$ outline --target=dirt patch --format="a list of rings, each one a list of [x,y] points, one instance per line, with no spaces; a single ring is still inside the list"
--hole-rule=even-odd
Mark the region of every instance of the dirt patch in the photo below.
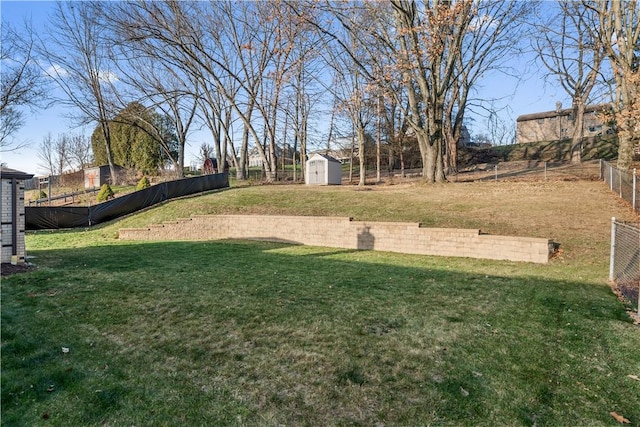
[[[23,264],[15,265],[8,263],[2,263],[0,267],[0,272],[2,277],[5,277],[34,270],[36,268],[32,265],[27,263]]]

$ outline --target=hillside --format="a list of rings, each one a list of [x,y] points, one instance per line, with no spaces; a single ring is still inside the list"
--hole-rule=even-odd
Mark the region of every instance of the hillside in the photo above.
[[[476,164],[520,161],[527,160],[554,162],[569,162],[571,154],[571,140],[562,141],[543,141],[535,143],[506,145],[486,148],[466,147],[460,148],[458,153],[459,165],[463,167]],[[586,161],[600,159],[610,160],[617,158],[617,138],[614,134],[605,136],[585,139],[582,159]]]

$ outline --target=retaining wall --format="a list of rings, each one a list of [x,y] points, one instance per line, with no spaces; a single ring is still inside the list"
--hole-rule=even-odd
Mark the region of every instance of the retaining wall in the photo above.
[[[119,230],[119,238],[123,240],[204,240],[235,239],[260,240],[329,247],[397,252],[401,253],[463,257],[543,263],[547,263],[554,247],[550,239],[487,235],[475,229],[424,228],[416,223],[354,221],[345,217],[275,216],[251,215],[207,215],[167,222],[143,228],[129,228]]]

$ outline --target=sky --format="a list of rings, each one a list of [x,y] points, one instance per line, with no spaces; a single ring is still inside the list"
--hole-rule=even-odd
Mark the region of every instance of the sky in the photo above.
[[[480,85],[477,96],[486,98],[497,99],[495,104],[497,108],[506,107],[501,114],[501,118],[515,127],[515,120],[520,115],[555,110],[557,100],[568,106],[570,102],[566,94],[555,85],[544,82],[544,70],[532,67],[530,58],[515,58],[512,67],[517,70],[517,76],[511,77],[500,74],[487,75]],[[27,116],[25,124],[15,136],[15,141],[25,143],[25,147],[15,151],[0,152],[0,161],[10,168],[38,175],[44,174],[43,168],[39,166],[38,146],[49,133],[55,138],[62,133],[83,133],[89,137],[95,127],[78,128],[74,122],[67,118],[71,112],[57,105],[53,105],[48,108],[33,112],[26,110]],[[3,23],[7,22],[18,27],[26,18],[32,21],[35,32],[44,32],[50,15],[54,11],[55,2],[51,1],[32,2],[28,1],[9,1],[1,0],[0,5],[0,15]],[[203,142],[210,143],[206,130],[192,133],[186,152],[184,164],[188,165],[195,161],[199,147]],[[478,118],[473,122],[471,134],[484,132],[485,120]],[[318,127],[322,129],[324,124],[320,122]],[[328,127],[329,116],[324,126]]]

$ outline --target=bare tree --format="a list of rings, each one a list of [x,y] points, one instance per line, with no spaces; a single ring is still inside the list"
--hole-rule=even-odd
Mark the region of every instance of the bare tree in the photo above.
[[[211,158],[215,158],[215,151],[213,146],[209,144],[205,143],[202,143],[199,149],[198,156],[197,154],[196,161],[198,161],[203,166],[205,161]]]
[[[92,161],[92,151],[91,140],[85,135],[79,134],[68,135],[68,140],[67,153],[68,151],[67,159],[68,165],[72,168],[81,170],[90,165]]]
[[[173,1],[161,2],[143,1],[134,4],[130,3],[124,4],[120,20],[130,40],[143,41],[153,48],[155,57],[162,57],[183,71],[188,77],[199,103],[201,116],[212,134],[219,163],[226,160],[227,142],[221,143],[230,132],[226,129],[227,107],[231,108],[243,124],[245,136],[241,156],[246,153],[249,136],[253,137],[269,176],[271,180],[276,174],[275,164],[269,157],[262,144],[258,124],[265,123],[252,120],[254,112],[258,110],[259,92],[264,77],[268,74],[267,65],[273,52],[270,43],[263,37],[272,37],[255,13],[255,3],[214,2],[206,4]]]
[[[57,4],[49,39],[40,41],[38,50],[46,64],[46,73],[53,78],[66,96],[58,101],[73,108],[76,113],[74,117],[80,124],[97,123],[101,130],[105,145],[112,183],[117,183],[117,176],[113,160],[109,122],[113,115],[112,98],[116,78],[111,65],[107,48],[106,28],[101,20],[103,16],[100,2],[85,1],[81,2],[61,2]]]
[[[499,115],[495,109],[492,109],[487,119],[487,130],[489,133],[489,141],[495,145],[510,145],[515,143],[516,134],[516,130],[512,120],[506,121]]]
[[[640,141],[640,78],[640,4],[635,0],[582,0],[585,6],[597,13],[599,24],[599,37],[604,49],[614,76],[616,86],[613,102],[614,118],[617,124],[619,144],[618,153],[618,168],[627,169],[632,165],[634,149]]]
[[[40,160],[39,166],[50,176],[61,175],[64,171],[68,163],[69,139],[66,134],[61,134],[55,140],[49,132],[43,139],[39,146],[38,156]]]
[[[597,83],[604,54],[604,50],[600,41],[594,34],[594,29],[598,27],[597,16],[592,9],[584,7],[581,1],[570,1],[560,0],[558,4],[559,12],[546,22],[534,26],[536,36],[533,40],[535,50],[540,60],[549,71],[551,75],[557,78],[561,86],[572,99],[572,117],[574,125],[572,130],[571,163],[581,163],[582,140],[584,133],[584,113],[594,87]]]
[[[38,159],[39,157],[40,162],[38,165],[48,176],[56,175],[56,166],[57,162],[55,156],[55,152],[54,148],[55,142],[51,134],[49,132],[43,139],[39,146]]]
[[[2,71],[0,75],[0,151],[7,151],[16,150],[25,146],[28,141],[14,141],[13,136],[24,124],[24,107],[33,109],[43,105],[46,93],[46,86],[39,68],[34,62],[34,39],[31,24],[27,22],[21,32],[11,26],[4,21],[1,28],[2,34],[2,40],[0,52],[0,61],[2,65]]]
[[[317,28],[354,58],[357,49],[367,53],[367,61],[355,61],[363,74],[386,89],[385,96],[396,96],[396,106],[405,107],[402,97],[408,100],[405,117],[418,142],[422,158],[424,179],[429,182],[438,182],[446,180],[444,167],[446,119],[455,113],[456,117],[450,125],[453,135],[460,130],[464,112],[467,108],[467,93],[479,82],[485,73],[496,69],[508,51],[511,28],[522,23],[522,19],[516,19],[523,9],[516,0],[497,0],[490,2],[470,2],[392,0],[391,2],[341,3],[331,4],[328,8],[336,20],[329,25],[317,22]],[[346,40],[339,38],[334,29],[337,24],[353,34],[357,43],[355,47]],[[350,20],[354,9],[361,9],[366,19]],[[393,91],[390,82],[402,82],[402,91]],[[493,53],[492,46],[498,53]],[[466,76],[464,70],[470,71]]]
[[[371,108],[370,95],[367,91],[368,82],[356,62],[360,61],[338,51],[329,51],[328,62],[335,72],[331,86],[326,88],[335,96],[335,104],[339,113],[347,116],[352,126],[354,137],[358,147],[359,169],[359,186],[364,186],[366,182],[366,151],[365,146],[366,130],[373,118],[375,111]]]
[[[118,47],[116,60],[122,83],[129,87],[127,98],[120,101],[120,105],[127,105],[132,99],[142,104],[150,104],[150,108],[160,110],[166,120],[146,122],[145,126],[173,167],[178,178],[184,177],[185,149],[190,132],[195,122],[196,112],[198,106],[196,94],[198,90],[191,87],[191,83],[182,70],[161,56],[155,56],[156,52],[153,47],[142,41],[131,40],[127,36],[126,31],[122,31],[123,25],[118,19],[117,8],[121,5],[117,4],[110,15],[111,19],[110,24],[114,26],[116,37],[114,44]],[[171,142],[164,139],[164,129],[159,129],[158,124],[168,122],[175,133],[177,141],[177,151]],[[137,120],[144,120],[142,116]]]
[[[523,45],[521,41],[525,35],[526,28],[524,24],[536,9],[537,5],[535,1],[499,0],[486,0],[479,2],[475,2],[471,11],[473,17],[467,28],[461,47],[461,51],[456,63],[455,76],[450,87],[445,106],[444,123],[445,149],[445,165],[449,173],[457,173],[457,148],[462,137],[463,125],[470,110],[485,116],[490,123],[495,123],[494,99],[489,98],[479,99],[473,94],[474,90],[484,77],[490,74],[515,75],[508,62],[515,56],[522,53]]]

